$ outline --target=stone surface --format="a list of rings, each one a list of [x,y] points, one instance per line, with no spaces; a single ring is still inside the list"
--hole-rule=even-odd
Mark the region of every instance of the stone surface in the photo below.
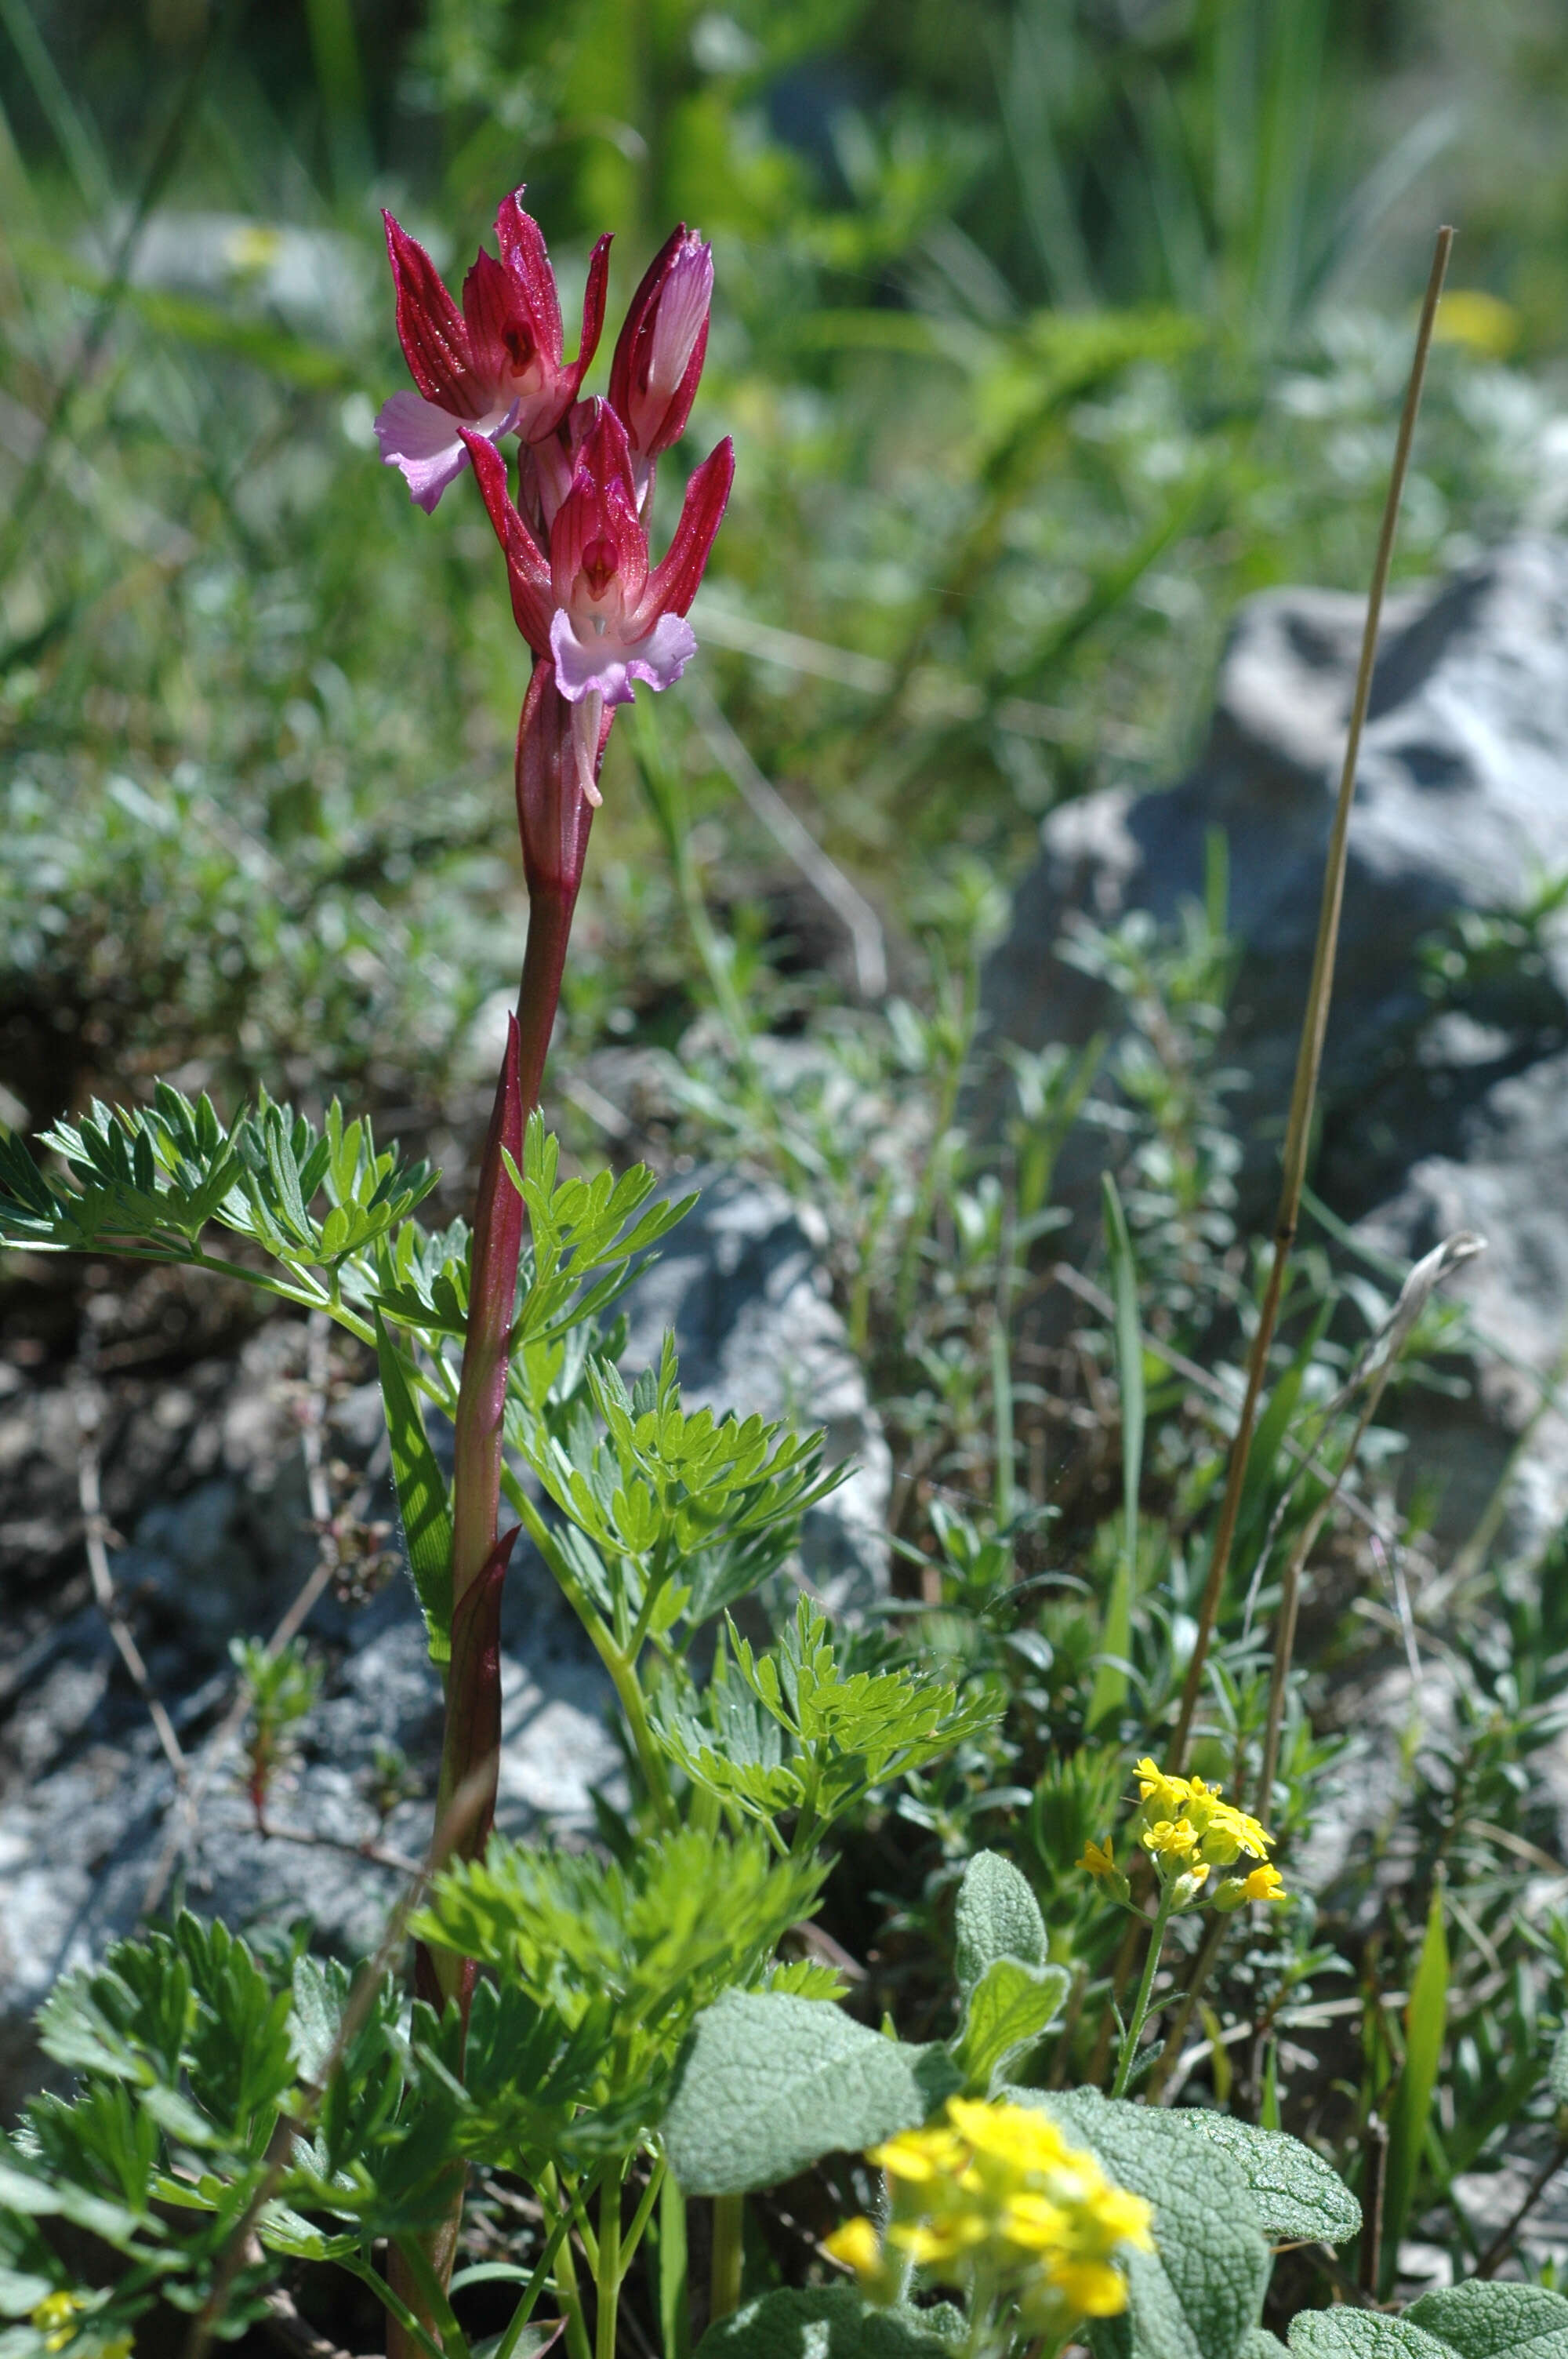
[[[1445,1474],[1440,1538],[1456,1539],[1482,1510],[1568,1333],[1568,944],[1547,930],[1541,961],[1496,961],[1466,1007],[1438,1008],[1422,988],[1419,946],[1457,911],[1516,913],[1568,868],[1568,543],[1522,536],[1433,589],[1389,602],[1351,822],[1337,980],[1324,1065],[1322,1138],[1313,1184],[1368,1245],[1404,1266],[1459,1227],[1487,1235],[1490,1249],[1452,1282],[1481,1336],[1474,1401],[1402,1400],[1414,1420],[1410,1463]],[[1113,789],[1065,807],[1044,824],[1042,859],[1019,896],[1011,938],[989,966],[986,999],[995,1032],[1024,1045],[1086,1039],[1113,1018],[1102,988],[1055,952],[1076,925],[1143,909],[1166,921],[1202,889],[1208,832],[1224,829],[1229,846],[1231,921],[1244,945],[1225,1050],[1248,1079],[1235,1104],[1248,1137],[1244,1202],[1253,1220],[1271,1210],[1319,908],[1324,865],[1364,611],[1360,598],[1281,589],[1242,608],[1221,669],[1210,737],[1190,777],[1141,799]],[[1568,1511],[1568,1422],[1549,1417],[1533,1436],[1530,1466],[1515,1487],[1507,1537],[1517,1553],[1538,1547]]]
[[[0,2116],[38,2074],[30,2014],[58,1973],[135,1923],[182,1826],[173,1778],[81,1571],[77,1413],[71,1395],[16,1384],[0,1400],[0,1595],[12,1644],[0,1677]],[[232,1695],[228,1639],[274,1626],[316,1561],[299,1435],[305,1330],[290,1320],[262,1328],[233,1363],[199,1365],[174,1383],[107,1397],[103,1439],[105,1496],[126,1538],[112,1555],[116,1587],[185,1749],[198,1766]],[[439,1692],[408,1583],[396,1572],[364,1603],[322,1599],[307,1633],[328,1674],[274,1823],[308,1842],[256,1835],[230,1757],[217,1761],[168,1894],[239,1925],[310,1919],[319,1941],[361,1949],[375,1940],[399,1875],[356,1847],[416,1858],[426,1842],[439,1728]],[[782,1192],[719,1176],[629,1298],[628,1371],[657,1356],[665,1326],[675,1328],[688,1399],[827,1426],[831,1457],[856,1456],[860,1471],[808,1519],[800,1571],[839,1612],[862,1607],[885,1588],[889,1455],[807,1238]],[[622,1773],[605,1674],[535,1557],[519,1550],[508,1584],[503,1620],[503,1713],[498,1822],[581,1834],[592,1828],[594,1789],[616,1799]],[[368,1516],[391,1514],[378,1393],[370,1384],[334,1389],[326,1450],[373,1487]],[[19,1536],[30,1523],[48,1541],[32,1549]]]

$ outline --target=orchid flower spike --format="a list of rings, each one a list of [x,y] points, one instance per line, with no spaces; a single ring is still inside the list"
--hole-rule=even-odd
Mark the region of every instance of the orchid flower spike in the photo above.
[[[445,489],[469,463],[468,437],[478,434],[493,442],[512,431],[526,445],[551,435],[574,402],[602,332],[611,238],[600,238],[589,260],[579,358],[569,365],[563,363],[563,328],[557,290],[542,233],[521,205],[521,188],[503,201],[495,224],[501,260],[481,251],[464,280],[460,311],[425,250],[387,212],[384,217],[395,292],[397,332],[417,392],[394,394],[384,406],[374,425],[384,462],[400,467],[415,503],[431,513]]]
[[[611,374],[610,402],[625,425],[638,492],[645,508],[654,458],[676,442],[685,430],[701,375],[707,346],[714,275],[711,247],[681,223],[654,258],[633,298],[616,345]]]
[[[589,805],[600,801],[596,777],[605,715],[632,698],[638,681],[656,690],[674,685],[697,648],[687,616],[728,500],[733,474],[733,449],[727,437],[693,473],[668,553],[651,570],[646,527],[640,517],[626,428],[612,407],[596,400],[577,447],[570,486],[553,513],[546,556],[509,495],[504,461],[491,440],[470,429],[463,436],[488,512],[506,556],[514,612],[519,628],[536,656],[552,663],[555,689],[573,709],[579,781]]]

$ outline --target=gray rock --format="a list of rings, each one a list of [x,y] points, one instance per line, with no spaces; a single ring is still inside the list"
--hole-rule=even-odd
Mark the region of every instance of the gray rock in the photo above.
[[[1325,1116],[1317,1184],[1340,1211],[1357,1216],[1394,1190],[1417,1156],[1450,1149],[1461,1111],[1568,1031],[1567,964],[1544,976],[1502,975],[1484,1020],[1462,1035],[1422,995],[1415,946],[1456,910],[1515,909],[1568,864],[1568,544],[1534,537],[1515,539],[1430,592],[1390,601],[1367,728],[1351,830],[1336,987],[1324,1071]],[[1025,1046],[1089,1037],[1108,1013],[1098,987],[1054,951],[1078,914],[1103,922],[1139,908],[1165,921],[1202,891],[1207,833],[1223,828],[1229,843],[1231,919],[1246,948],[1233,999],[1231,1043],[1249,1080],[1241,1110],[1279,1122],[1288,1097],[1319,908],[1327,836],[1349,708],[1364,602],[1338,593],[1282,589],[1251,599],[1238,615],[1221,669],[1209,739],[1193,774],[1174,788],[1141,797],[1116,788],[1065,806],[1044,822],[1042,861],[1020,891],[1011,938],[989,968],[986,1002],[996,1031]],[[1271,1165],[1273,1145],[1260,1144],[1251,1168],[1260,1176]]]
[[[671,1235],[629,1301],[630,1329],[623,1365],[629,1370],[656,1362],[665,1330],[674,1330],[680,1357],[683,1397],[689,1404],[825,1430],[827,1464],[854,1461],[855,1470],[841,1487],[804,1519],[800,1575],[834,1614],[862,1613],[888,1589],[887,1512],[892,1475],[891,1454],[829,1293],[826,1273],[793,1203],[782,1189],[726,1175],[698,1175],[699,1203]]]
[[[1405,1396],[1414,1469],[1442,1468],[1446,1488],[1437,1538],[1460,1539],[1484,1508],[1568,1332],[1568,944],[1549,940],[1542,962],[1500,961],[1469,1007],[1437,1009],[1422,987],[1418,945],[1458,911],[1512,912],[1568,870],[1568,543],[1530,536],[1510,541],[1433,590],[1390,601],[1372,695],[1351,825],[1337,977],[1324,1062],[1322,1136],[1313,1184],[1368,1244],[1404,1266],[1459,1227],[1487,1236],[1490,1250],[1451,1282],[1481,1336],[1471,1402]],[[1141,797],[1112,789],[1065,807],[1044,824],[1042,859],[1020,893],[1011,937],[987,973],[987,1003],[995,1033],[1025,1045],[1087,1038],[1114,1017],[1102,988],[1056,952],[1075,927],[1142,909],[1165,921],[1202,890],[1207,833],[1223,828],[1229,842],[1232,922],[1244,946],[1224,1053],[1247,1077],[1235,1105],[1247,1137],[1243,1211],[1255,1224],[1272,1208],[1280,1136],[1294,1065],[1363,614],[1360,598],[1283,589],[1252,599],[1238,615],[1220,672],[1211,734],[1193,774],[1174,788]],[[1540,1430],[1514,1495],[1505,1542],[1520,1553],[1538,1548],[1568,1513],[1568,1430],[1555,1419]]]
[[[0,2115],[38,2079],[30,2016],[58,1974],[135,1923],[181,1822],[174,1781],[96,1609],[77,1600],[0,1668]],[[237,1755],[217,1763],[168,1894],[241,1927],[309,1919],[319,1943],[362,1951],[378,1938],[399,1874],[358,1848],[417,1858],[427,1839],[439,1731],[439,1692],[407,1582],[395,1577],[365,1606],[322,1601],[308,1631],[330,1666],[293,1776],[271,1813],[284,1835],[258,1836],[236,1778]],[[665,1326],[675,1328],[688,1399],[827,1426],[832,1456],[857,1455],[860,1471],[808,1520],[799,1571],[838,1611],[864,1604],[886,1588],[887,1450],[806,1236],[781,1192],[720,1176],[630,1298],[629,1370],[657,1358]],[[114,1569],[160,1691],[194,1760],[227,1705],[229,1636],[274,1625],[314,1562],[297,1415],[304,1330],[280,1321],[251,1340],[220,1397],[199,1421],[165,1412],[163,1423],[190,1431],[180,1475],[131,1516]],[[606,1674],[536,1558],[519,1549],[504,1602],[500,1825],[582,1835],[592,1828],[596,1789],[614,1802],[624,1791]],[[74,1504],[75,1429],[69,1403],[52,1394],[12,1395],[0,1419],[0,1524],[8,1473],[37,1484],[47,1460],[66,1527]],[[382,1439],[378,1394],[371,1384],[333,1403],[330,1450],[373,1471]],[[387,1756],[410,1764],[409,1790],[383,1814]],[[121,1424],[133,1436],[159,1423],[157,1401]]]

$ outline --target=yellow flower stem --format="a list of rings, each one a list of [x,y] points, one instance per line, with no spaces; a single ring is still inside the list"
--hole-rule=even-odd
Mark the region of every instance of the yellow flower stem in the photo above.
[[[1161,1954],[1166,1924],[1172,1912],[1173,1884],[1162,1887],[1159,1904],[1152,1925],[1144,1967],[1124,2037],[1111,2095],[1118,2098],[1123,2095],[1130,2077],[1141,2036],[1148,2015],[1151,1994]]]
[[[616,2359],[619,2298],[622,2275],[621,2215],[622,2163],[619,2157],[605,2166],[600,2175],[598,2253],[596,2257],[597,2307],[596,2359]]]
[[[741,2292],[743,2256],[743,2196],[737,2194],[716,2196],[713,2205],[713,2238],[711,2254],[709,2325],[716,2323],[737,2309]]]
[[[552,2164],[542,2172],[536,2190],[547,2216],[558,2205],[567,2219],[566,2234],[559,2240],[554,2261],[554,2289],[565,2321],[565,2339],[569,2359],[592,2359],[571,2243],[572,2215],[579,2208],[567,2190],[561,2187]]]
[[[970,2312],[969,2329],[962,2359],[989,2359],[995,2346],[994,2317],[995,2291],[989,2271],[977,2267],[969,2283]]]

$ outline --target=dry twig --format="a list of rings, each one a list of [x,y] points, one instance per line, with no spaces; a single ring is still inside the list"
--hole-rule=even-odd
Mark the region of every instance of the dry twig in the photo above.
[[[1229,1459],[1227,1483],[1169,1759],[1173,1773],[1181,1769],[1203,1682],[1207,1655],[1229,1567],[1246,1471],[1289,1260],[1297,1228],[1333,984],[1347,857],[1347,840],[1362,734],[1368,705],[1381,613],[1432,334],[1454,232],[1445,225],[1438,234],[1399,432],[1374,565],[1342,770],[1330,834],[1318,930],[1283,1154],[1282,1183],[1274,1224],[1272,1260],[1249,1359],[1245,1397]]]

